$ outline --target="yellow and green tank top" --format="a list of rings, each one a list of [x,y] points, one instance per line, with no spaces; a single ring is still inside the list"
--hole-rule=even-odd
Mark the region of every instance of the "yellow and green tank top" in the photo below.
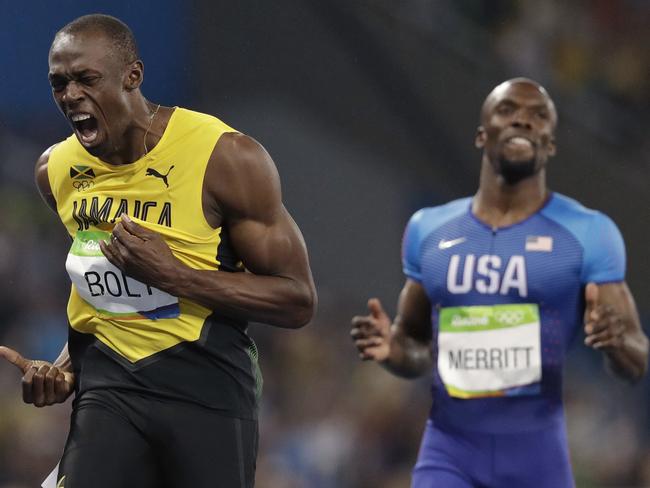
[[[97,243],[110,238],[111,229],[124,213],[135,222],[162,235],[174,255],[187,266],[201,270],[243,271],[243,266],[229,243],[227,225],[214,229],[206,221],[202,206],[203,181],[208,162],[219,138],[233,129],[215,117],[176,107],[158,144],[139,160],[127,165],[110,165],[89,154],[73,135],[53,148],[49,156],[48,176],[59,215],[73,241],[66,264],[72,283],[67,313],[71,329],[69,345],[74,365],[81,373],[81,387],[96,388],[111,387],[132,388],[193,401],[240,415],[252,409],[241,405],[253,406],[260,380],[256,362],[257,351],[246,333],[246,323],[225,317],[190,300],[175,297],[127,276],[104,257]],[[172,366],[182,385],[169,383],[169,370]],[[207,394],[200,390],[216,386],[221,392]],[[212,385],[194,383],[197,375]],[[233,399],[223,398],[231,389],[235,392]]]

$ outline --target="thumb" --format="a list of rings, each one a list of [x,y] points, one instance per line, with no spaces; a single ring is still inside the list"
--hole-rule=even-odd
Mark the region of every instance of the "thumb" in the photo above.
[[[0,356],[9,362],[13,364],[25,374],[29,369],[31,367],[32,361],[26,359],[16,351],[10,348],[4,346],[0,346]]]
[[[595,283],[591,282],[586,285],[585,291],[585,296],[586,310],[590,311],[596,308],[598,304],[599,295],[599,291],[598,287]]]
[[[375,298],[368,299],[368,308],[373,318],[377,319],[381,317],[387,315],[383,308],[379,299]]]

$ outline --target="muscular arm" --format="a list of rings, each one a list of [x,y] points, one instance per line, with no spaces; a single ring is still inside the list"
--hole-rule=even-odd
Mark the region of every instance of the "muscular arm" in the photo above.
[[[160,241],[147,251],[147,243],[161,238],[125,218],[113,231],[118,243],[101,245],[108,259],[132,277],[161,289],[175,296],[187,298],[226,315],[288,328],[297,328],[307,324],[315,311],[316,293],[309,265],[305,243],[297,226],[282,203],[279,177],[274,164],[267,152],[255,140],[240,134],[224,134],[216,145],[205,175],[203,199],[206,218],[213,227],[226,226],[233,246],[249,272],[241,273],[193,269],[176,260]]]
[[[599,285],[589,284],[586,291],[585,331],[586,335],[585,342],[588,346],[603,351],[606,356],[609,367],[619,377],[632,381],[638,381],[644,376],[647,370],[648,358],[648,339],[642,329],[639,317],[634,299],[626,283],[622,282]]]
[[[233,246],[250,273],[226,273],[218,271],[199,271],[184,267],[171,292],[232,315],[283,327],[300,327],[310,320],[314,311],[316,295],[304,241],[297,226],[282,203],[279,177],[274,164],[267,152],[255,140],[240,134],[225,134],[218,142],[206,176],[205,185],[213,213],[221,217],[228,228]]]

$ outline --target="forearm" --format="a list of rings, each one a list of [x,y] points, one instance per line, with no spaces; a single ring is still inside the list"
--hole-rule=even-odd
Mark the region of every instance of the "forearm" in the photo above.
[[[433,365],[431,343],[429,342],[423,343],[411,337],[393,333],[391,336],[389,357],[385,360],[381,362],[382,366],[393,374],[405,378],[416,378],[427,374],[431,372]]]
[[[315,291],[311,285],[286,277],[257,275],[246,272],[234,273],[219,271],[193,269],[186,266],[179,266],[173,279],[161,284],[161,289],[175,296],[186,298],[228,316],[264,323],[280,327],[297,328],[307,324],[314,314],[316,300]]]
[[[623,336],[622,344],[618,347],[605,350],[607,363],[612,372],[624,379],[634,382],[638,381],[646,374],[648,363],[648,338],[641,332],[635,332],[633,333],[628,333]]]

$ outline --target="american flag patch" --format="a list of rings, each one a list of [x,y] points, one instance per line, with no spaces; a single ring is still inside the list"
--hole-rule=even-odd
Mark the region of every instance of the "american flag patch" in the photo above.
[[[525,250],[530,251],[551,252],[553,249],[553,238],[549,236],[527,236],[526,241]]]

